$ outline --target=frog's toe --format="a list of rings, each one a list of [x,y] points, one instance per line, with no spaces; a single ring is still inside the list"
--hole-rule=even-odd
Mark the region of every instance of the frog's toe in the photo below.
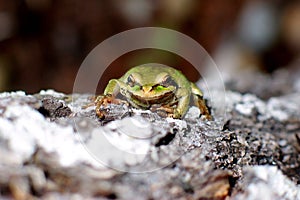
[[[176,110],[175,110],[171,117],[177,119],[181,119],[182,117],[182,113]]]
[[[199,114],[201,115],[198,117],[203,118],[206,120],[213,120],[213,117],[209,114]]]
[[[113,96],[108,94],[109,95],[103,95],[98,97],[95,102],[96,106],[96,113],[97,117],[101,120],[103,120],[109,115],[110,105],[113,104],[119,105],[124,104],[128,106],[129,106],[129,103],[127,101],[116,98]]]
[[[167,117],[172,117],[173,119],[174,113],[174,109],[168,106],[164,106],[157,104],[153,104],[150,109],[150,111],[155,113],[162,117],[166,118]]]
[[[105,115],[108,113],[104,110],[106,109],[98,108],[96,109],[96,113],[97,117],[101,120],[104,120],[105,119]]]

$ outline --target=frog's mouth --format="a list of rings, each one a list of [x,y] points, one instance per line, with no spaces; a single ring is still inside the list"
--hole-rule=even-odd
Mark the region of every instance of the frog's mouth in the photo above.
[[[132,93],[130,93],[131,99],[133,99],[135,103],[140,102],[141,105],[148,105],[150,108],[150,105],[157,104],[166,104],[170,102],[175,96],[175,94],[172,90],[161,95],[155,96],[142,96],[136,95]]]

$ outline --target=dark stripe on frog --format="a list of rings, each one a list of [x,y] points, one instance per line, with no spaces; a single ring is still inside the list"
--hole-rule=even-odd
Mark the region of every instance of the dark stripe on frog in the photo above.
[[[153,98],[146,100],[145,98],[134,95],[131,92],[130,95],[130,99],[129,103],[133,105],[132,106],[145,109],[149,109],[153,104],[160,104],[164,105],[169,103],[175,100],[174,98],[175,96],[174,92],[170,92],[163,95],[155,97],[157,98]]]

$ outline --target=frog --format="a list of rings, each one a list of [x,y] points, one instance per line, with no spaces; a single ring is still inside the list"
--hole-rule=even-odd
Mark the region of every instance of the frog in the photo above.
[[[202,92],[196,85],[196,84],[188,80],[182,72],[172,67],[166,66],[162,66],[140,65],[142,66],[137,66],[130,69],[119,79],[111,79],[108,83],[103,94],[97,97],[95,101],[96,109],[96,115],[101,119],[105,118],[105,114],[101,108],[109,103],[118,104],[123,103],[137,109],[148,110],[158,113],[160,116],[169,117],[176,119],[182,119],[187,112],[190,106],[194,105],[200,109],[200,117],[204,116],[204,119],[210,120],[212,119],[210,111]]]

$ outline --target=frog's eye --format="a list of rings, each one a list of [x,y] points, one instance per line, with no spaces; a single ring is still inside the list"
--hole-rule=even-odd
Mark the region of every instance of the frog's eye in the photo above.
[[[132,75],[130,75],[129,77],[128,75],[127,82],[125,83],[131,87],[132,87],[133,90],[140,90],[141,89],[141,85],[138,83],[136,81]]]
[[[134,78],[131,74],[130,76],[128,76],[127,80],[127,84],[132,87],[134,86],[135,82]]]
[[[167,75],[167,77],[166,75],[160,85],[165,86],[163,87],[167,87],[172,86],[177,87],[177,85],[175,81],[173,80],[171,76]]]

